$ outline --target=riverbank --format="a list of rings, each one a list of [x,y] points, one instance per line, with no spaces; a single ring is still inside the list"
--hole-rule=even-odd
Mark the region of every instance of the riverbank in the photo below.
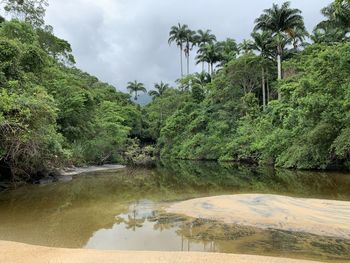
[[[129,262],[136,263],[159,263],[157,262],[168,263],[249,263],[257,262],[262,263],[310,263],[315,261],[296,260],[283,258],[264,257],[256,256],[242,255],[211,253],[181,252],[165,252],[113,251],[103,251],[80,249],[73,249],[51,248],[24,244],[12,242],[0,241],[0,261],[8,263],[23,263],[24,258],[26,263],[89,263],[93,262],[114,263],[125,263]]]
[[[110,171],[122,169],[126,168],[126,166],[122,165],[116,165],[108,164],[110,165],[105,164],[107,165],[97,166],[92,166],[80,167],[66,168],[60,171],[59,174],[62,176],[72,176],[79,175],[85,173],[97,172],[104,171]]]
[[[218,221],[229,224],[235,224],[260,228],[263,229],[274,229],[297,232],[301,232],[324,236],[336,237],[350,239],[350,202],[316,199],[308,199],[274,195],[252,194],[240,194],[236,195],[217,196],[195,199],[177,203],[166,209],[169,213],[180,214],[191,217]]]

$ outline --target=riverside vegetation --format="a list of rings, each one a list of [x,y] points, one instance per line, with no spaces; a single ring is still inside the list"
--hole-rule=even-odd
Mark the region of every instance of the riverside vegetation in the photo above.
[[[145,163],[145,158],[152,159],[156,156],[179,159],[232,161],[266,164],[287,168],[310,169],[350,168],[350,4],[348,0],[338,0],[323,9],[324,19],[310,34],[305,28],[301,11],[292,7],[289,2],[266,9],[255,21],[255,27],[250,39],[239,43],[230,38],[219,42],[210,30],[193,31],[186,25],[178,24],[170,29],[169,44],[174,44],[180,49],[181,74],[174,87],[160,81],[149,93],[154,100],[143,108],[135,103],[139,94],[146,91],[145,85],[137,81],[129,82],[127,88],[133,96],[119,92],[115,88],[76,68],[71,46],[68,42],[55,36],[52,27],[44,24],[45,9],[49,3],[45,0],[7,0],[2,2],[7,18],[0,17],[0,168],[1,180],[15,181],[28,181],[51,173],[57,168],[69,165],[94,164],[129,161],[136,163]],[[195,61],[203,71],[190,74],[190,59],[196,50]],[[185,71],[183,66],[184,56],[186,64]]]

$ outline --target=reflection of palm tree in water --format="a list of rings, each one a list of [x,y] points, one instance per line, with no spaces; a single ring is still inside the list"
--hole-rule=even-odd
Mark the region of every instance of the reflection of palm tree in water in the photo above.
[[[132,229],[132,231],[136,231],[136,228],[138,228],[142,227],[144,222],[145,222],[145,220],[144,218],[138,219],[136,218],[136,214],[135,212],[137,211],[134,211],[133,216],[128,215],[128,220],[125,222],[126,226],[127,224],[126,229]]]
[[[206,233],[206,231],[197,231],[192,221],[190,224],[185,224],[181,225],[179,229],[175,232],[180,236],[181,236],[181,251],[191,251],[191,244],[195,243],[202,243],[203,245],[203,251],[208,252],[216,252],[216,243],[215,238],[211,237],[204,237],[200,234],[202,233]],[[186,243],[187,240],[187,245]]]
[[[178,235],[181,235],[181,251],[185,251],[184,244],[186,239],[187,241],[187,251],[190,251],[191,247],[189,246],[191,245],[192,231],[193,224],[191,222],[190,227],[191,228],[187,229],[183,228],[183,226],[177,231],[176,231]]]
[[[137,201],[135,204],[134,202],[134,207],[132,212],[132,216],[128,215],[128,220],[125,222],[126,226],[127,224],[126,229],[132,229],[132,231],[136,231],[136,228],[138,228],[142,227],[144,222],[145,222],[145,218],[139,218],[141,219],[136,218],[137,214],[136,207],[138,203]]]
[[[172,227],[172,225],[168,223],[161,223],[159,222],[155,224],[153,228],[155,229],[153,230],[159,230],[161,232],[165,230],[171,229]]]
[[[144,222],[145,222],[145,218],[137,218],[137,212],[136,207],[138,203],[137,201],[134,205],[132,213],[132,215],[128,214],[128,219],[126,220],[122,218],[118,217],[118,224],[122,223],[126,224],[126,229],[131,229],[132,231],[136,231],[136,229],[142,227]]]

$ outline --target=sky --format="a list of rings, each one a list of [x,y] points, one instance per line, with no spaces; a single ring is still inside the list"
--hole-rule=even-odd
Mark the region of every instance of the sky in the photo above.
[[[150,0],[51,0],[46,16],[46,23],[52,25],[57,36],[67,40],[71,43],[78,67],[97,77],[102,81],[110,83],[122,91],[126,91],[127,82],[135,80],[143,82],[148,90],[153,88],[154,83],[162,81],[173,84],[180,75],[179,51],[175,45],[168,46],[169,28],[179,22],[188,25],[192,30],[203,29],[211,29],[220,41],[228,37],[236,39],[238,42],[249,37],[254,25],[254,20],[261,14],[263,9],[271,7],[273,3],[282,4],[282,0]],[[318,22],[322,20],[320,10],[331,2],[331,0],[291,0],[292,8],[298,8],[302,10],[307,28],[310,32]],[[197,69],[191,60],[191,73]]]

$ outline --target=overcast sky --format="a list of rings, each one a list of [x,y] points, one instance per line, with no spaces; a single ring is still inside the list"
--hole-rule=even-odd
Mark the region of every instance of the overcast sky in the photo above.
[[[71,43],[78,67],[115,86],[120,90],[125,91],[126,83],[131,80],[137,80],[146,84],[147,89],[151,89],[155,82],[163,81],[171,83],[179,77],[180,70],[179,63],[179,50],[174,46],[169,47],[167,41],[170,27],[180,22],[187,24],[192,30],[203,29],[211,29],[220,41],[228,37],[236,39],[238,42],[249,37],[253,27],[254,19],[260,15],[263,9],[268,8],[274,3],[281,3],[285,1],[277,0],[147,0],[51,0],[47,11],[46,22],[53,26],[56,35],[67,40]],[[302,10],[307,28],[311,31],[316,24],[322,19],[320,9],[329,4],[332,0],[292,0],[292,6]],[[190,71],[195,70],[193,63]]]

